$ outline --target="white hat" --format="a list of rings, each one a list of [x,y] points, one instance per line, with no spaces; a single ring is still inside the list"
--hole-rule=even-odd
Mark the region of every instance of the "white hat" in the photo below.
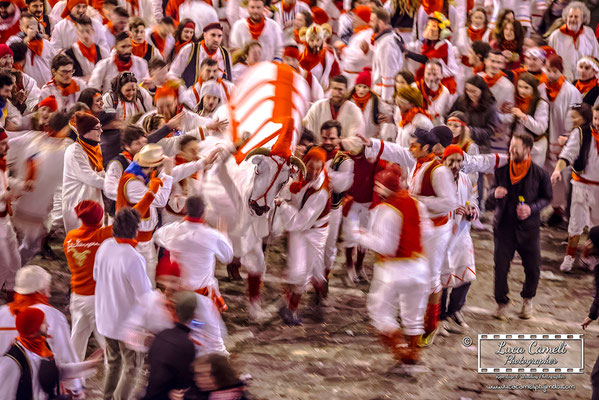
[[[216,80],[210,80],[203,83],[201,88],[200,91],[200,99],[202,99],[207,95],[211,95],[217,97],[222,101],[223,95],[223,94],[222,90]]]
[[[51,275],[46,270],[39,266],[35,265],[28,265],[17,270],[16,274],[14,292],[24,295],[38,292],[44,289],[48,289],[50,287],[51,279]]]

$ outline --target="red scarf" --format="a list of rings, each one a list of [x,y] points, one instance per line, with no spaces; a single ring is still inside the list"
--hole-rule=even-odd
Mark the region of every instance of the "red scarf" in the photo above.
[[[174,47],[174,53],[175,55],[178,54],[182,47],[183,47],[187,44],[192,42],[191,41],[179,42],[181,41],[177,40]]]
[[[205,223],[205,220],[203,218],[191,217],[187,216],[183,219],[186,221],[194,223]]]
[[[423,0],[421,3],[423,8],[427,15],[430,15],[437,11],[437,12],[441,12],[441,11],[443,7],[443,0]]]
[[[525,98],[519,95],[516,95],[516,107],[526,114],[530,108],[532,97],[532,96]]]
[[[489,88],[492,88],[498,81],[501,77],[505,77],[506,76],[504,72],[502,71],[501,71],[493,77],[491,77],[485,73],[483,77]]]
[[[593,78],[586,81],[577,80],[575,84],[575,86],[579,91],[582,95],[584,95],[590,91],[593,87],[597,86],[598,81],[596,77]]]
[[[114,64],[116,65],[118,72],[123,72],[128,71],[131,69],[133,62],[132,64],[132,59],[131,57],[127,63],[126,61],[126,63],[121,60],[120,59],[117,54],[115,54],[114,59]]]
[[[326,56],[326,49],[323,48],[318,54],[315,54],[308,49],[307,45],[306,47],[300,56],[299,63],[301,67],[307,71],[311,71],[318,63],[324,63]]]
[[[479,73],[479,72],[483,72],[485,67],[484,64],[481,64],[481,65],[473,67],[472,70],[475,75]]]
[[[163,54],[165,47],[166,40],[160,36],[156,30],[155,29],[152,33],[152,37],[154,44],[161,54]]]
[[[114,26],[112,21],[109,21],[106,25],[106,26],[111,33],[112,35],[116,37],[117,33],[114,30]]]
[[[332,117],[333,120],[337,120],[338,114],[343,104],[343,103],[338,107],[336,108],[329,100],[330,109]]]
[[[417,114],[422,114],[424,115],[432,121],[432,119],[430,115],[423,109],[419,107],[412,107],[408,112],[404,114],[404,113],[401,114],[402,118],[398,126],[403,127],[407,125],[412,122],[412,121]]]
[[[297,44],[302,44],[303,42],[300,37],[299,32],[298,30],[294,29],[294,39]]]
[[[130,5],[134,15],[138,13],[136,12],[139,8],[138,0],[127,0],[127,3]]]
[[[470,26],[468,26],[467,32],[469,37],[471,41],[478,41],[482,40],[483,37],[486,30],[486,28],[474,29]]]
[[[363,111],[365,110],[367,104],[371,97],[371,93],[369,91],[366,95],[362,97],[358,97],[357,93],[354,92],[352,95],[352,99],[355,104]]]
[[[80,50],[83,56],[92,63],[96,63],[97,55],[97,50],[95,44],[93,44],[89,47],[85,46],[81,41],[77,41]]]
[[[138,242],[136,239],[117,238],[115,238],[115,241],[120,244],[128,244],[132,246],[132,247],[136,247]]]
[[[6,157],[5,156],[1,156],[0,159],[0,171],[6,171],[7,165]]]
[[[203,39],[201,42],[201,45],[205,52],[211,57],[215,54],[217,50],[212,51],[212,52],[206,47],[205,42]]]
[[[593,137],[595,140],[596,147],[598,152],[599,152],[599,132],[594,128],[596,127],[592,127],[591,134],[592,132]]]
[[[47,296],[38,292],[30,294],[23,295],[15,292],[13,302],[8,304],[10,313],[15,316],[19,312],[24,310],[34,305],[39,304],[50,305]]]
[[[27,44],[27,48],[32,52],[31,55],[31,63],[33,64],[34,59],[35,55],[41,57],[42,51],[43,53],[44,44],[42,39],[35,39],[37,40],[32,40]]]
[[[99,143],[93,146],[85,142],[78,138],[77,141],[81,146],[88,157],[90,164],[94,169],[94,170],[99,172],[103,170],[103,159]]]
[[[261,22],[255,23],[251,18],[247,18],[247,22],[249,30],[253,40],[258,40],[262,33],[264,29],[265,25],[265,19],[263,16],[260,21]]]
[[[512,185],[513,185],[521,181],[526,175],[531,165],[531,159],[530,154],[527,159],[519,163],[513,162],[515,161],[510,161],[510,178]]]
[[[447,63],[448,60],[448,47],[446,43],[443,43],[438,46],[436,45],[440,42],[436,41],[432,41],[426,40],[421,47],[421,54],[426,56],[430,59],[431,58],[435,58],[440,59]]]
[[[425,83],[424,80],[418,80],[417,85],[423,95],[424,107],[427,108],[439,97],[442,91],[442,87],[441,83],[436,91],[431,90]]]
[[[63,97],[67,97],[73,94],[79,92],[80,88],[77,84],[74,79],[71,79],[71,81],[68,86],[63,87],[57,83],[53,78],[49,83],[53,84],[61,90],[61,94]]]
[[[145,40],[141,43],[136,43],[135,41],[131,40],[132,48],[132,54],[143,59],[148,49],[148,45],[146,41]]]
[[[578,37],[582,34],[584,29],[584,25],[576,32],[574,32],[567,28],[567,25],[564,24],[560,29],[560,32],[564,34],[572,37],[575,49],[578,49],[579,42],[578,41]]]
[[[421,168],[424,163],[435,160],[436,155],[433,153],[430,154],[424,157],[421,157],[417,159],[417,163],[414,171],[412,175],[413,177],[415,176],[417,171]]]
[[[547,98],[550,102],[553,102],[559,93],[563,84],[566,78],[562,75],[556,82],[547,82],[546,86],[546,90]]]
[[[19,336],[16,339],[24,348],[36,354],[41,357],[45,358],[49,358],[53,356],[52,351],[48,347],[46,341],[46,336],[39,335],[35,337],[29,337],[27,338]]]

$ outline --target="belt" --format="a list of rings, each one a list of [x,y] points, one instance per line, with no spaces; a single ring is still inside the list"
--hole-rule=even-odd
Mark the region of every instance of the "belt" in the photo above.
[[[195,290],[195,293],[205,296],[211,299],[221,313],[229,309],[224,300],[220,295],[216,293],[212,287],[204,287],[199,289]]]
[[[139,242],[148,242],[152,240],[153,232],[154,231],[138,231],[137,240]]]
[[[448,214],[445,215],[431,218],[431,222],[432,221],[434,226],[437,227],[445,225],[449,220],[449,218]]]
[[[572,174],[572,179],[577,182],[579,182],[585,184],[594,185],[598,185],[599,187],[599,182],[587,179],[579,175],[573,171]]]

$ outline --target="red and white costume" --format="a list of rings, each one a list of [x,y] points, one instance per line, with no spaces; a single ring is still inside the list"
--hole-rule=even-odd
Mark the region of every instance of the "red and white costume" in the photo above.
[[[55,49],[47,39],[38,39],[30,42],[31,44],[28,48],[24,63],[23,71],[28,75],[34,78],[39,89],[52,79],[51,68],[51,63],[56,53]],[[33,47],[34,42],[37,46]]]
[[[489,77],[484,71],[479,73],[485,80],[496,101],[498,122],[494,135],[491,139],[491,150],[495,152],[507,152],[509,145],[511,124],[513,120],[513,114],[509,113],[502,113],[500,110],[503,104],[507,103],[511,104],[515,104],[515,89],[514,85],[501,70],[495,77]]]
[[[121,73],[126,71],[133,72],[139,83],[149,76],[149,73],[146,60],[131,54],[131,65],[129,68],[119,71],[115,62],[117,56],[115,52],[111,57],[102,60],[96,64],[88,83],[89,87],[97,89],[103,93],[111,90],[111,81]]]
[[[424,80],[419,80],[417,84],[423,96],[424,108],[432,118],[433,125],[441,125],[444,121],[444,117],[448,114],[453,102],[453,97],[449,91],[444,85],[440,84],[436,91],[434,91],[427,86]]]
[[[119,6],[124,7],[127,11],[129,13],[130,17],[137,16],[143,19],[148,26],[152,26],[158,21],[155,17],[152,1],[145,0],[119,0]]]
[[[82,48],[83,45],[78,41],[76,43],[72,44],[71,48],[76,60],[75,60],[80,66],[82,71],[82,75],[85,79],[89,79],[95,67],[96,62],[93,58],[89,59],[83,55]],[[105,59],[109,57],[109,52],[102,47],[98,46],[100,50],[99,54],[97,54],[96,59]]]
[[[435,11],[442,12],[441,8],[435,9],[430,9],[428,14],[423,5],[421,5],[416,13],[414,20],[413,40],[417,41],[421,41],[424,39],[423,35],[425,30],[428,23],[429,18]],[[456,27],[464,25],[459,23],[459,19],[458,14],[456,9],[453,5],[449,5],[448,10],[448,16],[446,16],[450,21],[451,27]],[[442,6],[442,2],[435,2],[437,3]]]
[[[148,44],[152,44],[161,54],[164,60],[170,55],[175,44],[175,40],[173,36],[169,35],[165,38],[160,37],[156,30],[152,28],[148,28],[146,31],[146,40]]]
[[[313,54],[307,46],[300,56],[300,66],[306,71],[311,73],[314,78],[319,81],[319,82],[323,88],[329,88],[329,82],[331,78],[340,74],[340,70],[338,62],[334,53],[326,48],[322,49],[319,54]]]
[[[577,78],[577,63],[580,58],[588,56],[599,58],[599,44],[596,39],[595,34],[592,28],[583,25],[578,32],[574,33],[569,30],[564,24],[560,29],[556,29],[549,37],[548,43],[563,60],[564,74],[570,82]]]
[[[139,113],[145,113],[155,109],[152,97],[147,90],[141,87],[137,87],[138,94],[140,95],[135,97],[135,101],[125,101],[121,99],[114,99],[113,97],[115,94],[111,91],[107,92],[103,95],[104,109],[113,109],[116,111],[118,118],[128,121],[130,118]]]
[[[304,118],[303,124],[314,133],[320,132],[320,129],[323,123],[330,120],[336,120],[340,122],[342,126],[342,137],[355,136],[364,132],[364,123],[361,110],[351,101],[344,101],[336,114],[329,99],[325,98],[317,101],[309,108],[307,113]],[[314,136],[318,144],[320,142],[320,138],[318,134]]]
[[[394,141],[401,146],[406,148],[409,147],[411,137],[416,129],[417,128],[428,130],[432,129],[434,125],[430,116],[427,112],[420,108],[413,108],[404,115],[403,116],[397,107],[395,115],[397,122],[397,134],[393,137],[387,137],[385,139]]]
[[[357,77],[365,67],[370,67],[373,62],[374,52],[372,46],[370,46],[370,41],[373,34],[372,30],[366,25],[361,29],[354,31],[346,47],[342,48],[340,55],[342,73],[348,80],[348,87],[353,87]],[[361,46],[363,42],[369,43],[368,50],[366,53],[362,50]]]
[[[54,25],[52,30],[51,43],[56,51],[65,50],[71,47],[73,43],[77,42],[78,38],[75,24],[70,16],[61,20]],[[95,43],[106,50],[111,49],[106,40],[107,29],[97,20],[92,18],[91,20],[94,30],[94,34],[93,39]]]
[[[206,47],[203,40],[199,45],[198,54],[195,61],[198,69],[204,59],[209,58],[216,60],[221,77],[226,73],[227,69],[224,53],[227,50],[221,47],[211,53]],[[181,77],[191,60],[194,47],[194,43],[189,43],[182,47],[175,57],[170,68],[169,73],[174,76]]]
[[[63,88],[56,83],[54,79],[51,80],[42,87],[39,96],[39,101],[51,96],[55,97],[57,102],[59,111],[66,111],[78,101],[81,91],[87,88],[87,84],[80,78],[73,77],[70,85],[65,88]]]
[[[230,49],[241,49],[248,42],[253,39],[259,41],[262,46],[262,58],[266,61],[271,61],[276,58],[281,59],[283,51],[283,34],[278,24],[274,21],[267,18],[263,18],[264,25],[262,29],[258,29],[253,35],[246,19],[237,20],[232,26],[229,38],[230,44]]]
[[[196,109],[200,102],[201,101],[202,87],[206,82],[205,82],[200,78],[192,87],[188,88],[185,94],[183,102],[187,105],[192,109]],[[235,88],[234,84],[227,80],[219,79],[216,80],[218,90],[220,91],[221,104],[225,104],[229,102]]]
[[[2,252],[0,252],[0,285],[7,290],[12,290],[15,282],[15,275],[17,270],[21,265],[21,260],[19,252],[19,248],[16,235],[11,224],[12,207],[11,202],[4,201],[0,201],[0,240],[4,243]],[[0,198],[4,195],[9,187],[9,180],[4,158],[0,158]],[[0,133],[0,140],[7,139],[1,136],[6,133]],[[10,186],[14,186],[12,181]]]
[[[374,40],[374,48],[372,74],[373,84],[375,85],[374,90],[377,94],[387,106],[387,111],[391,110],[394,104],[395,78],[396,74],[402,69],[403,63],[403,54],[399,46],[399,39],[392,30],[388,30],[377,35]]]

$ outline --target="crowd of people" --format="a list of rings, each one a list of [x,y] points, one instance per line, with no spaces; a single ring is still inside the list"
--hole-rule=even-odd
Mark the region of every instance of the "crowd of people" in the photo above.
[[[517,250],[525,271],[518,317],[531,319],[540,275],[540,230],[542,222],[569,231],[561,272],[568,272],[580,264],[591,269],[597,264],[590,243],[577,261],[580,238],[599,221],[599,44],[587,4],[566,0],[495,1],[323,0],[91,0],[1,0],[0,6],[0,291],[7,304],[0,308],[0,372],[7,399],[85,398],[85,380],[104,364],[103,396],[107,399],[246,399],[245,386],[229,363],[223,314],[228,307],[214,274],[219,262],[225,265],[230,280],[243,280],[240,271],[247,272],[247,320],[258,324],[268,315],[262,308],[266,237],[285,236],[287,268],[278,311],[282,324],[302,325],[301,297],[313,286],[312,318],[325,322],[330,275],[336,267],[346,287],[370,283],[367,311],[380,340],[395,359],[394,373],[413,376],[421,370],[420,351],[432,345],[436,336],[462,332],[469,326],[461,311],[477,269],[470,229],[485,229],[485,210],[493,209],[495,318],[506,319],[509,314],[508,271]],[[58,259],[49,243],[61,240],[70,275],[70,321],[49,303],[51,275],[32,258]],[[257,70],[277,74],[272,88],[255,84]],[[363,263],[368,251],[377,254],[371,277]],[[273,124],[282,127],[268,138],[255,136]],[[595,305],[583,326],[598,318]],[[251,102],[263,94],[270,103]]]

